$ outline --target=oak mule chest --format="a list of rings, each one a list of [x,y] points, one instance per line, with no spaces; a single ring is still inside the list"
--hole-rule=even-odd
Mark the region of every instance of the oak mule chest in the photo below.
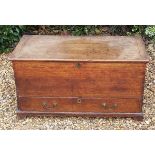
[[[32,115],[70,115],[109,117],[130,117],[143,118],[142,108],[143,94],[146,63],[148,62],[148,58],[145,52],[144,44],[140,37],[112,36],[99,37],[95,36],[84,37],[64,36],[24,35],[17,46],[8,58],[13,61],[13,66],[15,78],[17,97],[18,108],[17,112],[19,116]]]

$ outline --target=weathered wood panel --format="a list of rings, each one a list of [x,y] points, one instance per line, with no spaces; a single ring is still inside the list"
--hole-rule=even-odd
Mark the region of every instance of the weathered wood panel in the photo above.
[[[21,62],[17,61],[13,63],[14,69],[18,95],[21,96],[60,96],[69,97],[73,96],[94,97],[106,97],[137,98],[141,98],[143,93],[143,87],[145,71],[145,64],[141,63],[100,63],[68,62],[66,63],[62,62],[56,63],[58,62],[44,62],[38,61],[34,62],[34,61],[27,62],[21,61]]]
[[[114,112],[123,113],[129,113],[129,112],[133,113],[135,112],[136,113],[141,112],[141,100],[139,99],[130,99],[104,98],[75,98],[77,97],[71,98],[61,98],[63,97],[55,98],[36,98],[28,97],[30,98],[25,97],[21,97],[19,98],[18,99],[18,109],[22,111],[26,111],[49,112],[81,112],[85,113],[89,112],[100,113],[110,113]]]

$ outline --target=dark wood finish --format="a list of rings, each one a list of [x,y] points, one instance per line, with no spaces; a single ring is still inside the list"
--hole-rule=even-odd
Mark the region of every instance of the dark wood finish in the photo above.
[[[99,63],[69,62],[63,63],[65,62],[43,62],[37,61],[33,62],[33,61],[28,62],[22,61],[17,61],[13,63],[15,74],[18,95],[21,97],[28,96],[44,96],[48,97],[53,96],[58,96],[71,97],[78,96],[89,97],[93,96],[98,97],[110,97],[141,98],[143,91],[143,86],[145,70],[145,64],[141,63]],[[75,65],[80,64],[80,68]]]
[[[76,116],[91,117],[101,117],[106,118],[110,117],[119,118],[124,118],[129,117],[134,118],[134,119],[139,121],[143,120],[143,114],[142,112],[138,113],[102,113],[96,112],[98,113],[90,112],[85,113],[83,112],[40,112],[34,111],[36,112],[32,111],[23,111],[17,110],[17,115],[19,118],[23,118],[27,116],[57,116],[61,117],[68,116],[74,116],[78,117]]]
[[[22,116],[39,115],[51,115],[55,116],[59,115],[76,116],[107,117],[134,117],[139,119],[143,117],[142,108],[143,90],[144,84],[146,63],[148,62],[148,56],[146,55],[144,45],[141,38],[137,37],[112,36],[104,37],[84,37],[62,36],[24,36],[19,43],[12,54],[11,54],[9,59],[12,60],[14,69],[18,103],[18,115]]]

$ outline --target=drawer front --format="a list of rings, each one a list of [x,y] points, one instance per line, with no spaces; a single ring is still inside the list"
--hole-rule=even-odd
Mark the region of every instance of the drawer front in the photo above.
[[[57,96],[71,97],[75,96],[94,97],[102,97],[133,98],[139,98],[142,96],[145,71],[145,64],[141,63],[104,63],[94,62],[90,63],[84,62],[48,62],[30,61],[32,62],[26,61],[14,61],[13,64],[15,75],[17,90],[18,95],[22,97],[26,96],[59,97]]]
[[[83,113],[92,112],[110,113],[113,112],[124,113],[128,113],[141,112],[141,101],[138,99],[109,99],[97,98],[99,99],[93,98],[68,98],[31,98],[21,97],[19,98],[18,99],[18,109],[22,111],[41,112],[85,112]]]

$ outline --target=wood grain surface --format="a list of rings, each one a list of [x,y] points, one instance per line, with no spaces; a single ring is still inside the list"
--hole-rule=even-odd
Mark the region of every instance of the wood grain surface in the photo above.
[[[18,99],[18,110],[24,111],[28,111],[47,112],[97,112],[95,113],[100,112],[110,113],[114,112],[123,113],[129,113],[129,112],[133,113],[135,112],[136,113],[141,112],[141,100],[139,99],[127,99],[107,98],[75,98],[77,97],[69,98],[60,97],[58,98],[44,98],[46,97],[40,98],[25,97],[21,97],[19,98]]]
[[[54,61],[141,61],[146,62],[148,61],[148,57],[145,51],[144,43],[140,37],[115,36],[104,36],[100,37],[94,36],[84,36],[80,37],[76,36],[56,36],[36,35],[27,35],[23,36],[19,43],[13,52],[10,56],[10,60],[30,60],[37,61],[35,60]]]
[[[13,52],[9,57],[13,64],[17,94],[18,109],[17,113],[20,115],[58,115],[62,116],[66,115],[77,116],[81,115],[86,116],[113,117],[136,117],[141,118],[143,117],[142,108],[142,104],[146,64],[149,60],[145,50],[144,43],[140,37],[112,36],[99,37],[95,36],[80,37],[70,36],[44,36],[32,35],[30,36],[23,36],[19,43]]]
[[[29,96],[37,96],[48,97],[52,96],[71,97],[81,96],[86,97],[109,97],[130,98],[142,98],[143,92],[143,87],[145,72],[145,64],[141,63],[99,63],[69,62],[65,63],[63,62],[50,62],[32,61],[28,62],[22,61],[14,61],[13,64],[15,75],[17,90],[17,92],[20,97]]]

